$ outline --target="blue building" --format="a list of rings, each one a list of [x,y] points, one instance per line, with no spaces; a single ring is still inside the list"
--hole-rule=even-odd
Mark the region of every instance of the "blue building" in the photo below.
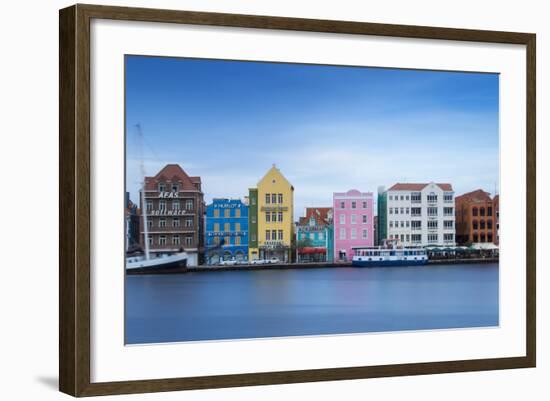
[[[220,263],[223,260],[235,260],[239,262],[246,262],[248,258],[248,205],[243,202],[239,199],[222,199],[218,198],[206,207],[206,228],[205,233],[206,255],[206,263],[212,265]]]
[[[296,225],[296,258],[298,263],[311,262],[333,262],[333,213],[332,208],[327,207],[305,208],[306,217],[301,217]]]

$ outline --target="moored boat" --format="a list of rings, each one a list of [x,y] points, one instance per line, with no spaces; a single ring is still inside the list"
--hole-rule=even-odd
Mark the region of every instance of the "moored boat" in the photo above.
[[[187,252],[180,252],[175,254],[162,256],[154,258],[147,258],[144,256],[131,256],[126,258],[126,270],[128,274],[139,273],[163,273],[182,272],[186,270],[187,266]]]
[[[399,247],[395,245],[387,244],[385,246],[373,247],[353,247],[354,253],[352,260],[352,266],[361,267],[405,266],[424,265],[428,263],[428,255],[425,249],[418,247]]]

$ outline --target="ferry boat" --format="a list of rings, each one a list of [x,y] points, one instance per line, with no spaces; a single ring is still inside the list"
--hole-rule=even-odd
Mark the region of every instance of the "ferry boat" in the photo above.
[[[375,247],[353,247],[354,253],[352,260],[352,266],[361,267],[373,267],[396,266],[409,266],[424,265],[428,263],[428,255],[425,249],[418,247],[399,247],[395,244],[387,243],[383,246]]]

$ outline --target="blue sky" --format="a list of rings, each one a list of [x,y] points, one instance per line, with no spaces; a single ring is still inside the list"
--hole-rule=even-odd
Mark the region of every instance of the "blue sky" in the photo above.
[[[499,187],[499,120],[498,115],[499,83],[497,74],[445,72],[355,67],[131,56],[126,57],[127,188],[136,202],[140,185],[140,148],[143,152],[147,175],[154,175],[167,163],[178,163],[191,175],[201,176],[207,203],[214,197],[244,197],[274,163],[295,187],[295,209],[298,217],[306,206],[330,206],[333,192],[355,189],[376,193],[378,185],[389,186],[396,182],[451,182],[457,194],[480,188],[492,193]],[[134,126],[140,123],[145,139],[140,147]]]

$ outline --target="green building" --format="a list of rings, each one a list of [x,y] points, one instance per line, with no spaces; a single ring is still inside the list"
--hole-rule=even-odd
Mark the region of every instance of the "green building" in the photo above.
[[[258,259],[258,192],[258,188],[249,188],[249,203],[248,226],[249,231],[248,234],[248,250],[249,254],[248,256],[248,260],[253,260]]]
[[[382,245],[384,241],[387,237],[387,193],[384,187],[378,187],[377,208],[377,241],[378,245]]]

